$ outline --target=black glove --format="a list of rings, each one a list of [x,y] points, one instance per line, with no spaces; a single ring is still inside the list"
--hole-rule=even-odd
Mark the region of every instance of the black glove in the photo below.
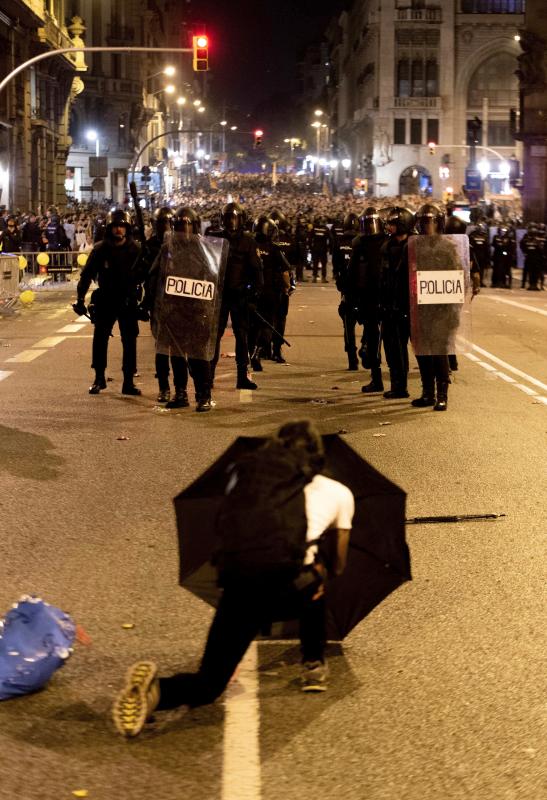
[[[83,299],[78,298],[77,302],[72,305],[73,310],[78,316],[82,316],[87,315],[87,308],[85,304]]]

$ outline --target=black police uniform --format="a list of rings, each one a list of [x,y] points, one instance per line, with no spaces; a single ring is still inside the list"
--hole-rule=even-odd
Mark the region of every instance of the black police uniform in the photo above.
[[[338,312],[343,322],[344,346],[348,361],[348,368],[355,371],[358,367],[357,348],[355,330],[357,322],[357,314],[356,310],[357,300],[350,284],[349,270],[355,236],[355,229],[337,233],[333,238],[332,260],[333,268],[333,275],[338,290],[341,294],[341,301],[338,308]]]
[[[539,282],[544,272],[545,264],[545,241],[536,233],[526,233],[520,243],[520,247],[525,256],[525,261],[522,282],[522,288],[526,288],[526,279],[528,279],[528,290],[539,290]]]
[[[382,265],[382,248],[389,238],[383,233],[368,235],[359,235],[353,241],[353,246],[349,269],[350,293],[355,299],[358,315],[364,326],[361,356],[364,367],[371,369],[371,383],[362,391],[383,391],[381,367],[380,289]]]
[[[328,227],[320,221],[316,221],[309,235],[309,242],[312,259],[313,279],[316,283],[319,271],[319,267],[321,267],[322,282],[327,282],[327,262],[329,249],[331,240]]]
[[[133,385],[133,378],[136,367],[136,341],[138,334],[137,311],[137,300],[140,286],[144,276],[138,268],[137,261],[141,248],[130,238],[117,247],[107,233],[106,237],[93,248],[83,269],[77,287],[78,302],[82,304],[92,281],[97,281],[99,288],[93,292],[92,297],[94,325],[93,346],[93,367],[96,373],[95,385],[106,388],[104,377],[107,364],[107,352],[109,339],[114,323],[118,321],[123,349],[122,369],[123,373],[123,392],[133,394],[141,394]]]
[[[284,328],[284,317],[286,317],[286,308],[283,302],[284,298],[288,297],[290,265],[278,245],[269,238],[257,233],[255,237],[259,256],[263,266],[263,288],[257,303],[257,309],[261,316],[274,328],[279,331],[280,326]],[[273,330],[254,316],[250,321],[249,348],[253,356],[252,365],[254,370],[261,371],[260,357],[274,355],[275,350],[272,354]]]
[[[295,280],[298,280],[298,274],[300,267],[301,259],[295,236],[292,232],[289,225],[287,224],[280,227],[278,238],[276,243],[281,252],[288,263],[290,272],[290,288],[288,292],[283,292],[281,298],[279,312],[276,329],[280,335],[274,333],[272,337],[272,359],[280,363],[285,361],[281,353],[282,339],[284,336],[289,308],[289,298],[295,287]]]
[[[243,386],[247,381],[247,370],[249,362],[249,345],[248,341],[250,304],[262,290],[263,282],[263,269],[254,238],[250,233],[240,230],[234,232],[224,231],[214,235],[229,241],[229,249],[220,314],[217,343],[215,355],[211,363],[211,376],[213,380],[220,353],[220,344],[230,315],[235,340],[236,360],[238,378],[238,388],[252,388]]]
[[[305,281],[304,274],[304,269],[307,265],[309,232],[309,227],[305,218],[299,218],[296,223],[294,235],[295,243],[295,257],[296,279],[299,283]]]
[[[478,267],[480,275],[480,286],[484,288],[486,271],[490,268],[490,246],[488,230],[485,225],[486,228],[478,227],[471,231],[469,235],[471,261]]]
[[[384,394],[388,397],[408,397],[407,383],[409,366],[408,353],[408,344],[410,333],[410,321],[408,255],[407,237],[401,241],[392,235],[381,247],[382,262],[380,280],[380,313],[382,325],[382,335],[385,353],[390,373],[391,389]]]
[[[508,233],[499,233],[494,236],[492,244],[493,248],[493,263],[492,280],[491,285],[494,287],[510,288],[512,283],[511,270],[515,260],[515,253],[514,242],[511,238]]]

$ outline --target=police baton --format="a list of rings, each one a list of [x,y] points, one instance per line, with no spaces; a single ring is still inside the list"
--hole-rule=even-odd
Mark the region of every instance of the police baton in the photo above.
[[[274,326],[265,319],[259,312],[252,308],[252,313],[265,325],[272,330],[272,331],[286,346],[291,347],[291,344],[276,330]]]

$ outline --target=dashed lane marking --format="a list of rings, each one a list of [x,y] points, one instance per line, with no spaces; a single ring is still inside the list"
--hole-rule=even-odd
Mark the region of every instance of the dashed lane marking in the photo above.
[[[498,377],[517,388],[521,391],[528,395],[536,398],[536,402],[547,405],[547,397],[542,397],[538,395],[538,392],[525,384],[517,383],[514,378],[496,369],[490,365],[476,357],[473,353],[465,353],[465,356],[474,363],[480,366],[494,376]],[[526,377],[530,380],[530,375]]]
[[[547,311],[541,308],[512,300],[505,298],[497,297],[490,295],[482,295],[480,299],[485,299],[494,301],[499,303],[503,303],[509,305],[522,309],[545,316],[547,316]]]
[[[476,345],[473,345],[473,350],[494,363],[508,371],[516,375],[540,389],[547,392],[547,385],[532,376],[517,368],[509,364],[496,356]]]
[[[84,324],[78,323],[73,323],[65,326],[57,331],[57,333],[75,333],[81,330],[84,326]]]
[[[517,388],[528,395],[533,396],[537,396],[538,393],[533,389],[523,384],[515,383],[515,387]]]
[[[7,358],[7,362],[12,363],[27,363],[33,361],[48,350],[43,349],[41,350],[35,349],[23,351],[15,356],[8,359]]]
[[[223,754],[222,789],[221,800],[262,800],[259,738],[260,732],[260,712],[258,696],[258,650],[257,643],[253,641],[240,665],[237,680],[231,683],[226,691]]]
[[[13,374],[12,371],[6,371],[0,370],[0,381],[4,380],[12,374]]]
[[[59,344],[67,338],[64,336],[52,336],[43,339],[32,346],[34,348],[50,348],[54,347]]]

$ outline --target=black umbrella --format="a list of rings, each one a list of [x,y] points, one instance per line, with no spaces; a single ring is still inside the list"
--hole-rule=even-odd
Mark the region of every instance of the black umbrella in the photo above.
[[[326,458],[325,474],[348,486],[355,496],[355,512],[346,569],[342,575],[329,580],[326,590],[328,638],[332,640],[342,639],[377,605],[404,582],[411,579],[410,560],[405,538],[405,493],[371,466],[336,434],[323,435]],[[180,584],[211,605],[216,605],[219,593],[216,583],[216,570],[210,565],[210,557],[219,544],[215,534],[215,519],[224,495],[228,468],[242,455],[260,447],[266,440],[258,437],[239,437],[206,472],[175,498],[180,555]]]

